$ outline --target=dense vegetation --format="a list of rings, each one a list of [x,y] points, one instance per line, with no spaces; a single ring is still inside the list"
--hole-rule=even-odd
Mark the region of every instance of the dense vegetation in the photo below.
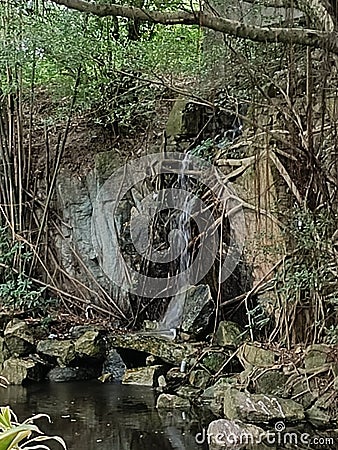
[[[243,40],[234,33],[216,35],[195,21],[187,26],[175,23],[167,27],[151,17],[147,20],[126,14],[109,14],[104,18],[55,5],[73,3],[45,1],[19,2],[8,0],[0,4],[1,32],[0,89],[1,109],[0,137],[1,141],[1,261],[0,294],[3,306],[16,311],[44,315],[57,301],[73,313],[84,310],[83,301],[74,286],[80,287],[58,263],[58,256],[51,242],[51,231],[56,229],[60,219],[53,208],[56,181],[67,147],[67,139],[74,119],[83,118],[112,134],[119,144],[129,139],[135,142],[142,133],[160,133],[152,124],[164,99],[167,108],[171,100],[182,94],[213,110],[235,114],[245,124],[246,132],[242,142],[250,149],[242,154],[229,140],[217,138],[217,129],[211,140],[198,143],[197,153],[207,151],[212,162],[223,156],[234,158],[269,153],[270,162],[288,196],[287,202],[282,197],[276,200],[274,215],[283,224],[284,248],[266,248],[273,256],[283,254],[270,280],[262,280],[258,288],[246,293],[250,333],[264,331],[269,338],[283,340],[286,345],[308,339],[337,343],[337,269],[334,237],[337,209],[336,134],[336,57],[331,52],[335,45],[324,45],[325,40],[306,42],[308,49],[301,45],[301,33],[306,22],[314,33],[326,33],[327,29],[318,29],[318,14],[293,18],[293,12],[269,18],[275,27],[296,28],[300,31],[286,39],[259,39]],[[134,6],[165,14],[197,10],[200,2],[160,1],[131,1]],[[252,302],[260,289],[278,302],[278,314],[269,317],[263,308]],[[38,159],[46,158],[46,171],[37,183],[36,173]],[[45,142],[42,157],[36,154],[35,143],[37,136],[44,136]],[[99,305],[113,317],[116,312],[104,297]],[[253,19],[261,16],[260,2],[254,2]],[[50,136],[57,135],[55,148],[50,148]],[[66,283],[73,284],[73,290],[63,289]],[[262,233],[266,232],[262,221]]]

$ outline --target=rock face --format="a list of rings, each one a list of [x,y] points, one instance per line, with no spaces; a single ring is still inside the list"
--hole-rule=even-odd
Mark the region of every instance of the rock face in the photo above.
[[[41,381],[44,377],[46,373],[46,367],[39,362],[31,358],[19,358],[11,357],[4,362],[2,372],[1,370],[1,375],[7,379],[10,384],[20,385],[28,381]]]
[[[196,286],[193,286],[188,289],[185,294],[185,301],[183,311],[181,326],[181,330],[185,333],[197,335],[204,331],[208,325],[210,317],[214,310],[215,305],[210,292],[210,287],[206,285],[200,285]]]
[[[236,419],[242,420],[245,422],[261,423],[273,420],[283,420],[287,422],[298,422],[304,419],[304,408],[299,404],[292,400],[275,397],[259,394],[251,394],[243,392],[233,388],[231,388],[226,391],[224,398],[224,415],[226,418],[231,420]]]
[[[190,402],[188,399],[182,398],[176,395],[165,394],[161,394],[157,399],[156,408],[161,409],[181,409],[186,410],[190,408]]]
[[[144,367],[126,370],[126,371],[122,379],[122,384],[142,385],[145,386],[156,387],[158,384],[158,378],[161,373],[162,366],[150,366],[148,367]]]
[[[37,346],[37,351],[44,356],[51,360],[56,360],[58,364],[62,367],[66,366],[74,361],[76,357],[75,348],[73,341],[67,340],[60,341],[48,339],[39,342]]]
[[[10,354],[13,355],[22,356],[27,355],[33,351],[34,351],[34,339],[31,331],[26,323],[26,322],[14,319],[7,324],[4,333],[4,338],[5,344]]]
[[[262,442],[266,434],[263,429],[251,424],[246,424],[240,421],[233,421],[225,419],[220,419],[210,423],[207,432],[208,442],[210,442],[210,450],[226,449],[237,450],[248,448],[253,448],[247,444],[254,444],[261,445],[260,449],[265,448]]]
[[[243,341],[243,336],[241,336],[243,332],[239,325],[233,322],[229,321],[221,321],[216,332],[215,338],[216,344],[222,347],[228,347],[233,348],[239,346]]]

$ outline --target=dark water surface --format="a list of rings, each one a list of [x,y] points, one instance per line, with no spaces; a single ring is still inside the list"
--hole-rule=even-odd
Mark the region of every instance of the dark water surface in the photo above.
[[[152,389],[143,387],[112,384],[103,384],[96,381],[53,384],[39,384],[26,387],[16,386],[9,386],[6,390],[0,389],[0,405],[10,405],[21,421],[37,413],[45,413],[49,415],[54,423],[48,424],[47,419],[41,419],[37,423],[46,434],[54,434],[63,437],[67,444],[69,450],[179,450],[203,450],[208,447],[196,443],[195,437],[202,425],[197,420],[178,410],[170,412],[157,412],[155,405],[155,394]],[[56,444],[50,446],[54,450],[62,448]]]

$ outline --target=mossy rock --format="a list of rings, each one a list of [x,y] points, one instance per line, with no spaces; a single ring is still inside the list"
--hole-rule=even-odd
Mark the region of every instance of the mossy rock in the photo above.
[[[89,330],[80,336],[75,342],[75,351],[80,358],[86,358],[103,361],[105,356],[105,345],[101,335],[98,331],[94,331]]]
[[[233,322],[229,321],[221,321],[217,329],[215,336],[215,343],[222,347],[226,347],[235,348],[243,342],[243,331],[239,325]]]
[[[0,374],[7,379],[10,384],[17,385],[21,385],[29,381],[40,381],[44,379],[47,369],[47,367],[39,362],[32,358],[20,358],[12,357],[3,362],[3,368]]]
[[[162,394],[157,398],[156,408],[161,409],[170,409],[168,410],[179,409],[186,410],[190,409],[190,402],[188,399],[180,397],[176,395],[166,394]]]

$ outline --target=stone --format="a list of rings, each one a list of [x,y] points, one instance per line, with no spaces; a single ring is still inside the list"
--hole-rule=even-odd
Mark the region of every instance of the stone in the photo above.
[[[62,367],[66,366],[73,362],[76,358],[75,348],[74,344],[72,340],[65,340],[61,341],[57,340],[48,339],[40,341],[37,346],[37,351],[42,355],[53,361],[57,361],[58,364]]]
[[[47,378],[52,382],[60,382],[79,381],[93,379],[98,377],[99,373],[98,368],[92,367],[88,368],[80,367],[55,367],[47,374]]]
[[[222,352],[210,351],[202,360],[202,362],[203,366],[207,368],[208,370],[214,374],[220,370],[225,362],[229,359],[230,355],[231,354],[226,354]]]
[[[266,371],[263,368],[264,372],[260,376],[259,373],[255,379],[255,393],[260,394],[265,394],[273,396],[282,397],[286,396],[285,388],[287,381],[289,377],[282,372],[274,370],[270,370]]]
[[[97,325],[77,325],[70,328],[70,337],[75,340],[79,338],[89,331],[96,332],[104,331],[104,327],[101,327]]]
[[[17,385],[21,385],[26,382],[33,381],[42,381],[44,378],[47,370],[46,366],[40,363],[39,361],[29,357],[21,358],[12,357],[3,362],[3,368],[0,374],[2,376],[8,380],[9,384]]]
[[[327,427],[331,424],[331,420],[332,420],[330,415],[326,410],[322,408],[317,404],[315,404],[309,409],[305,412],[305,416],[309,423],[310,422],[315,428],[322,427]]]
[[[176,390],[176,394],[180,397],[188,399],[195,399],[199,397],[201,393],[201,389],[192,386],[186,385],[188,386],[181,386]]]
[[[176,395],[166,394],[161,394],[158,398],[156,404],[156,408],[161,409],[181,409],[185,410],[190,409],[190,402],[187,398],[182,398]]]
[[[276,356],[274,352],[270,350],[267,350],[252,344],[243,344],[238,354],[239,359],[244,368],[253,367],[251,366],[258,367],[272,367],[275,363]]]
[[[258,449],[268,448],[262,442],[266,435],[266,432],[260,427],[253,425],[244,423],[238,420],[234,421],[225,419],[219,419],[210,423],[207,432],[208,441],[210,446],[210,450],[226,449],[237,450],[247,448],[252,449],[251,445],[259,445]],[[198,434],[197,439],[198,441]]]
[[[205,389],[210,379],[210,376],[205,370],[199,369],[192,371],[189,376],[189,383],[193,386],[198,388]]]
[[[148,367],[135,368],[131,369],[127,369],[122,379],[122,384],[126,384],[137,385],[145,386],[156,387],[157,385],[158,378],[162,369],[162,366],[146,366]]]
[[[201,396],[201,400],[203,405],[207,407],[212,411],[215,416],[219,417],[223,417],[224,402],[224,398],[228,389],[234,386],[237,380],[230,378],[221,378],[213,385],[205,389]]]
[[[238,419],[246,422],[257,423],[261,423],[270,421],[281,420],[288,422],[298,422],[304,419],[304,410],[302,405],[290,399],[282,399],[278,397],[264,395],[262,394],[251,394],[244,392],[242,392],[234,388],[231,388],[226,391],[224,398],[224,417],[231,420]]]
[[[5,345],[11,355],[22,356],[30,354],[34,351],[34,338],[26,322],[16,319],[14,319],[7,324],[4,333],[4,337]]]
[[[338,376],[336,376],[334,380],[334,390],[337,391],[338,391]]]
[[[198,335],[205,331],[208,325],[210,317],[214,311],[215,305],[210,292],[210,287],[206,285],[191,286],[185,293],[185,298],[181,326],[181,330],[185,333],[194,335]]]
[[[226,347],[235,348],[242,343],[244,338],[243,335],[243,331],[239,325],[233,322],[229,321],[221,321],[217,329],[215,336],[215,343],[222,347]]]
[[[321,344],[314,344],[307,347],[305,351],[304,361],[305,369],[310,370],[320,368],[325,364],[332,361],[330,357],[330,353],[334,350],[329,345]]]
[[[103,361],[105,356],[105,345],[100,333],[101,332],[95,331],[87,331],[79,337],[75,342],[75,351],[80,358],[87,358],[96,360]]]
[[[4,338],[0,337],[0,368],[4,361],[10,356],[7,348],[5,344],[5,342]]]
[[[112,334],[107,337],[110,346],[116,348],[125,348],[145,352],[153,355],[170,364],[179,365],[183,359],[189,359],[198,353],[201,345],[195,345],[188,343],[179,343],[163,338],[157,334],[151,335],[147,335],[135,333],[125,333],[121,334]]]
[[[117,382],[121,382],[124,374],[126,370],[126,366],[123,360],[119,354],[115,349],[111,349],[108,353],[102,369],[102,376],[106,375],[105,380],[109,379],[110,381]]]

